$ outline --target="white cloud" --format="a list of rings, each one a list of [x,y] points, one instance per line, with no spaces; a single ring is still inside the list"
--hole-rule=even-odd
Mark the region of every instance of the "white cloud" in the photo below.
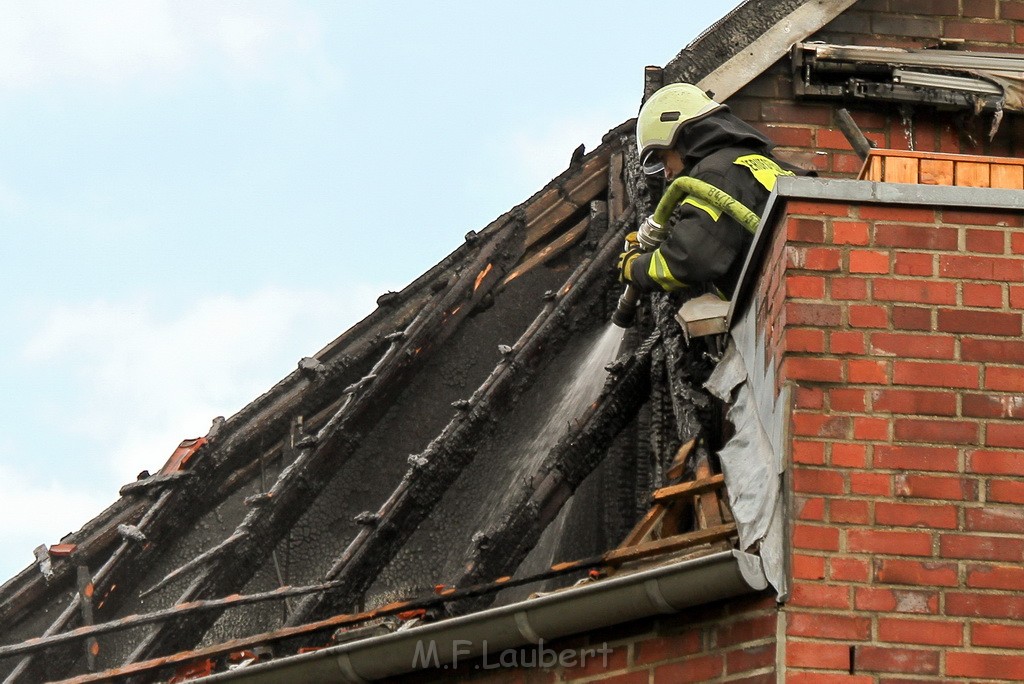
[[[41,483],[27,479],[14,470],[0,463],[0,583],[33,562],[32,550],[41,544],[51,545],[57,543],[66,534],[77,530],[111,503],[114,497],[53,480]]]
[[[35,0],[8,0],[0,5],[0,88],[18,88],[67,83],[90,85],[159,82],[197,68],[205,72],[220,71],[235,77],[281,76],[281,65],[293,64],[289,79],[300,73],[305,81],[314,73],[329,80],[320,25],[313,15],[286,4],[267,0],[250,2],[208,2],[204,0],[110,0],[39,2]]]
[[[266,289],[245,297],[219,296],[202,299],[177,316],[167,316],[146,300],[113,303],[102,301],[79,307],[60,307],[46,314],[42,325],[23,350],[23,362],[32,365],[45,364],[67,378],[69,387],[55,389],[50,398],[57,413],[54,423],[62,426],[76,442],[94,449],[121,483],[132,480],[140,470],[158,468],[182,439],[205,434],[213,417],[237,411],[294,369],[299,358],[312,354],[374,308],[374,300],[385,288],[361,287],[341,298],[318,292]]]

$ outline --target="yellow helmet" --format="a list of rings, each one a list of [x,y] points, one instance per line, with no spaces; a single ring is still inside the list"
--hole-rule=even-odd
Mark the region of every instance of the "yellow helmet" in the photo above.
[[[653,152],[659,150],[672,149],[684,124],[691,122],[725,106],[716,102],[697,86],[687,83],[674,83],[665,86],[658,90],[644,103],[639,112],[636,127],[636,135],[639,158],[644,172],[650,175],[661,173],[665,167]]]

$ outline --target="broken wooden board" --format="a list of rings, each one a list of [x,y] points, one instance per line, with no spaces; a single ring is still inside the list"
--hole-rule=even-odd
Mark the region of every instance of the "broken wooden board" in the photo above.
[[[990,156],[953,154],[883,149],[872,149],[859,175],[858,179],[880,182],[915,183],[933,185],[953,185],[971,187],[988,187],[1010,189],[1024,189],[1024,159]]]
[[[589,216],[575,225],[538,251],[526,257],[501,283],[499,287],[504,287],[517,278],[576,244],[586,232],[590,224]]]
[[[605,559],[608,564],[614,566],[627,562],[684,549],[725,539],[736,533],[736,526],[733,522],[702,530],[698,530],[632,546],[616,549],[607,553]]]
[[[724,482],[724,477],[721,473],[707,478],[679,484],[663,488],[656,491],[652,497],[655,503],[659,503],[671,500],[686,495],[696,495],[717,489],[723,486]]]

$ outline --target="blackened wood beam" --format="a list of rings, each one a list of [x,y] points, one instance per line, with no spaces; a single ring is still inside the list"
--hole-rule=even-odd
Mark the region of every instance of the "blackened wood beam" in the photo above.
[[[65,538],[62,542],[75,544],[77,548],[69,559],[53,560],[54,577],[48,582],[39,571],[38,566],[34,563],[0,587],[0,633],[8,626],[14,625],[37,607],[37,603],[53,592],[70,589],[78,563],[93,564],[118,541],[117,526],[137,521],[150,505],[144,500],[132,498],[119,500],[79,531]]]
[[[449,588],[437,594],[390,603],[374,610],[353,614],[334,615],[323,620],[233,639],[193,650],[180,652],[97,673],[73,677],[53,684],[89,684],[93,682],[110,682],[133,677],[152,682],[163,670],[200,659],[222,656],[236,651],[355,626],[369,621],[410,611],[436,608],[448,602],[495,593],[506,589],[528,585],[588,569],[595,569],[615,561],[615,551],[600,555],[557,564],[542,572],[519,578],[504,577],[460,590]],[[177,614],[203,612],[224,604],[241,605],[276,599],[299,592],[324,591],[327,586],[293,587],[289,592],[277,591],[245,596],[233,596],[211,601],[199,601],[143,615],[128,616],[120,620],[21,644],[0,647],[0,659],[17,654],[38,652],[58,644],[72,643],[93,636],[160,621]]]
[[[408,327],[401,337],[393,339],[390,348],[362,381],[349,388],[350,397],[317,433],[299,444],[299,455],[280,475],[262,505],[252,508],[230,537],[207,558],[199,569],[200,573],[177,603],[230,593],[244,585],[277,544],[312,503],[341,463],[354,451],[404,387],[409,374],[418,368],[515,264],[522,252],[524,240],[522,223],[516,222],[489,240],[446,293],[439,306],[423,311]],[[176,620],[157,627],[138,646],[127,662],[166,651],[190,647],[199,640],[219,614],[214,613],[192,620]]]
[[[651,353],[661,334],[655,332],[625,361],[617,363],[599,398],[550,452],[531,477],[519,485],[501,521],[474,537],[474,542],[467,554],[466,570],[455,582],[456,588],[470,586],[486,578],[509,575],[516,569],[537,542],[544,530],[583,481],[603,460],[613,439],[635,416],[649,396]],[[484,607],[479,600],[449,605],[450,614],[459,614]]]
[[[664,294],[652,296],[655,324],[661,332],[666,358],[666,374],[673,412],[675,418],[676,438],[682,443],[694,437],[700,432],[702,424],[700,413],[709,409],[712,403],[711,397],[702,386],[713,367],[704,355],[703,339],[694,340],[692,345],[687,344],[683,337],[681,328],[673,316],[679,305],[678,301]]]
[[[844,106],[836,109],[839,128],[861,160],[866,160],[873,146],[872,143],[868,140],[859,127],[848,110]]]
[[[132,549],[142,546],[131,539],[123,538],[121,542],[100,568],[91,576],[92,596],[95,600],[92,610],[94,616],[110,597],[111,588],[117,585],[110,580],[117,570],[125,567],[123,561]],[[83,597],[82,593],[76,593],[69,603],[43,632],[42,638],[50,637],[81,624]],[[136,528],[144,533],[149,530],[152,522],[173,497],[172,490],[164,490],[138,521]],[[38,664],[31,655],[22,659],[5,679],[3,684],[12,684],[18,681],[39,680],[34,671]],[[70,650],[62,652],[54,652],[48,655],[50,671],[63,671],[72,666],[79,656],[77,651]],[[100,585],[107,587],[103,593],[98,593],[95,588]]]
[[[158,660],[179,663],[205,655],[218,655],[242,648],[265,644],[295,636],[351,625],[420,608],[432,608],[451,601],[494,593],[513,587],[527,585],[584,569],[607,565],[615,556],[613,550],[600,555],[556,564],[545,570],[529,576],[513,579],[507,576],[458,590],[450,587],[422,596],[414,596],[359,613],[333,615],[328,618],[222,642],[198,651],[179,653]],[[21,655],[34,654],[60,646],[91,640],[101,635],[121,632],[187,615],[276,601],[299,596],[330,591],[342,585],[338,581],[305,586],[286,586],[273,590],[244,595],[236,594],[224,597],[181,604],[142,614],[134,614],[104,623],[85,626],[75,630],[14,644],[0,645],[0,661]],[[140,668],[128,666],[118,673],[123,676],[139,672]],[[84,679],[91,681],[104,676],[115,678],[110,671],[91,677],[87,675]],[[152,662],[138,664],[152,667]]]
[[[487,425],[504,414],[518,395],[528,386],[539,367],[562,347],[572,325],[572,313],[586,300],[593,297],[595,288],[606,287],[615,252],[620,248],[622,225],[614,224],[600,235],[597,251],[591,257],[584,259],[489,376],[462,407],[461,411],[422,453],[410,458],[411,466],[402,481],[378,510],[372,526],[364,527],[335,561],[323,580],[342,582],[344,590],[304,598],[287,623],[294,626],[327,611],[348,608],[366,591],[419,525],[431,512],[460,474],[472,461],[480,444],[488,434]],[[601,213],[596,213],[590,221],[595,227],[608,226]]]

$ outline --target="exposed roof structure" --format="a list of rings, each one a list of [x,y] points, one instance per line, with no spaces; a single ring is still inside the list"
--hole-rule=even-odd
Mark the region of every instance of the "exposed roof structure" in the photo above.
[[[77,681],[166,676],[180,666],[268,645],[287,657],[309,648],[385,637],[389,648],[400,640],[380,620],[398,617],[478,626],[488,620],[530,632],[533,618],[505,608],[534,591],[561,588],[596,570],[596,579],[580,596],[620,593],[623,604],[654,611],[688,606],[677,573],[714,571],[724,577],[719,595],[783,585],[750,552],[752,524],[725,504],[708,456],[722,446],[719,407],[703,387],[722,350],[701,340],[687,346],[673,316],[680,302],[665,296],[652,297],[649,315],[623,337],[606,326],[618,292],[613,264],[626,228],[653,209],[652,197],[635,157],[630,120],[610,130],[597,150],[574,156],[567,170],[522,204],[497,218],[403,290],[380,296],[377,310],[315,354],[300,360],[297,369],[228,420],[217,419],[207,436],[183,442],[160,471],[122,487],[120,500],[58,545],[38,550],[39,561],[0,587],[0,675],[8,682],[71,678]],[[661,69],[648,71],[646,90],[677,80],[690,80],[727,98],[853,4],[853,0],[746,0]],[[651,559],[682,561],[668,569],[644,568],[630,579],[621,566]],[[379,660],[370,650],[352,662],[354,682]],[[636,617],[625,608],[615,619]]]

